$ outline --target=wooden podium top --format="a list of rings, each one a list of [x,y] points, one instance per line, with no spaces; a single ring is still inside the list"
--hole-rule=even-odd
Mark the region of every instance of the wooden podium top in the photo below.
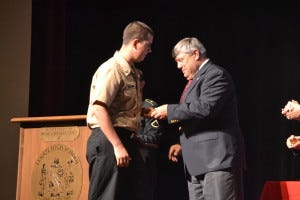
[[[32,127],[51,126],[55,126],[60,125],[58,126],[67,125],[75,125],[86,126],[86,115],[68,115],[64,116],[50,116],[32,117],[28,117],[12,118],[10,121],[13,123],[20,123],[21,127]]]
[[[86,115],[67,115],[65,116],[52,116],[34,117],[28,117],[12,118],[10,121],[13,123],[33,122],[50,122],[57,121],[55,122],[64,121],[75,121],[86,120]]]

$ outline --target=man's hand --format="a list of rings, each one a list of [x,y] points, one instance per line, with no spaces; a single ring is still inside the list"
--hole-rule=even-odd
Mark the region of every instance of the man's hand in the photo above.
[[[128,167],[129,163],[131,159],[131,158],[128,154],[127,150],[125,148],[122,143],[117,143],[119,144],[114,145],[114,151],[117,163],[117,166],[120,167]]]
[[[286,143],[287,147],[291,149],[300,149],[300,136],[296,136],[292,135],[291,136],[287,138]]]
[[[173,162],[178,162],[178,158],[181,154],[181,145],[179,144],[176,144],[172,145],[169,149],[168,157],[170,161],[171,160]]]
[[[153,118],[162,120],[160,119],[166,119],[167,115],[167,104],[163,104],[165,105],[162,105],[158,107],[157,107],[153,110],[151,111],[150,116]]]
[[[300,105],[297,101],[293,100],[289,101],[281,111],[281,112],[287,119],[292,120],[300,120]]]
[[[142,107],[141,112],[141,116],[147,118],[151,118],[151,112],[155,110],[154,109],[153,107]]]

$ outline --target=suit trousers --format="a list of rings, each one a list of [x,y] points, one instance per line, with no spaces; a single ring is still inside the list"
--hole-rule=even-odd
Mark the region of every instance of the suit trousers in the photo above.
[[[229,169],[217,171],[209,172],[203,175],[197,176],[193,176],[187,175],[188,188],[189,192],[189,199],[192,200],[244,200],[243,191],[243,180],[241,172],[239,168],[235,169],[231,168]]]
[[[100,128],[94,128],[88,140],[86,157],[89,164],[89,177],[90,183],[88,197],[89,200],[122,200],[126,199],[137,200],[148,200],[151,196],[148,191],[149,181],[148,173],[145,173],[147,169],[141,156],[138,149],[138,146],[135,141],[130,138],[131,132],[122,128],[116,128],[117,133],[126,149],[132,159],[128,167],[117,167],[116,160],[113,147]]]

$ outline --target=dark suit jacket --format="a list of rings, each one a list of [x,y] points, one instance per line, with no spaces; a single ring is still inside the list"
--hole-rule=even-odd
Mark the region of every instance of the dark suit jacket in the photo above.
[[[182,132],[180,136],[180,141],[182,148],[182,153],[185,166],[189,173],[194,176],[204,174],[208,172],[229,168],[235,166],[241,167],[244,162],[244,148],[243,139],[240,130],[238,118],[236,98],[234,84],[228,72],[224,69],[208,61],[196,74],[192,82],[185,95],[183,103],[177,104],[168,104],[168,122],[171,123],[178,120],[181,124]]]

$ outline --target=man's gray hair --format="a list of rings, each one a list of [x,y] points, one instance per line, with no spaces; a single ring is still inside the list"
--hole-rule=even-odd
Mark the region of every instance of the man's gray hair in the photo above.
[[[187,54],[191,54],[196,50],[198,50],[203,57],[206,57],[207,52],[205,47],[204,46],[197,38],[193,37],[186,37],[188,38],[181,39],[174,47],[172,51],[172,57],[175,58],[176,58],[177,55],[182,53]]]

